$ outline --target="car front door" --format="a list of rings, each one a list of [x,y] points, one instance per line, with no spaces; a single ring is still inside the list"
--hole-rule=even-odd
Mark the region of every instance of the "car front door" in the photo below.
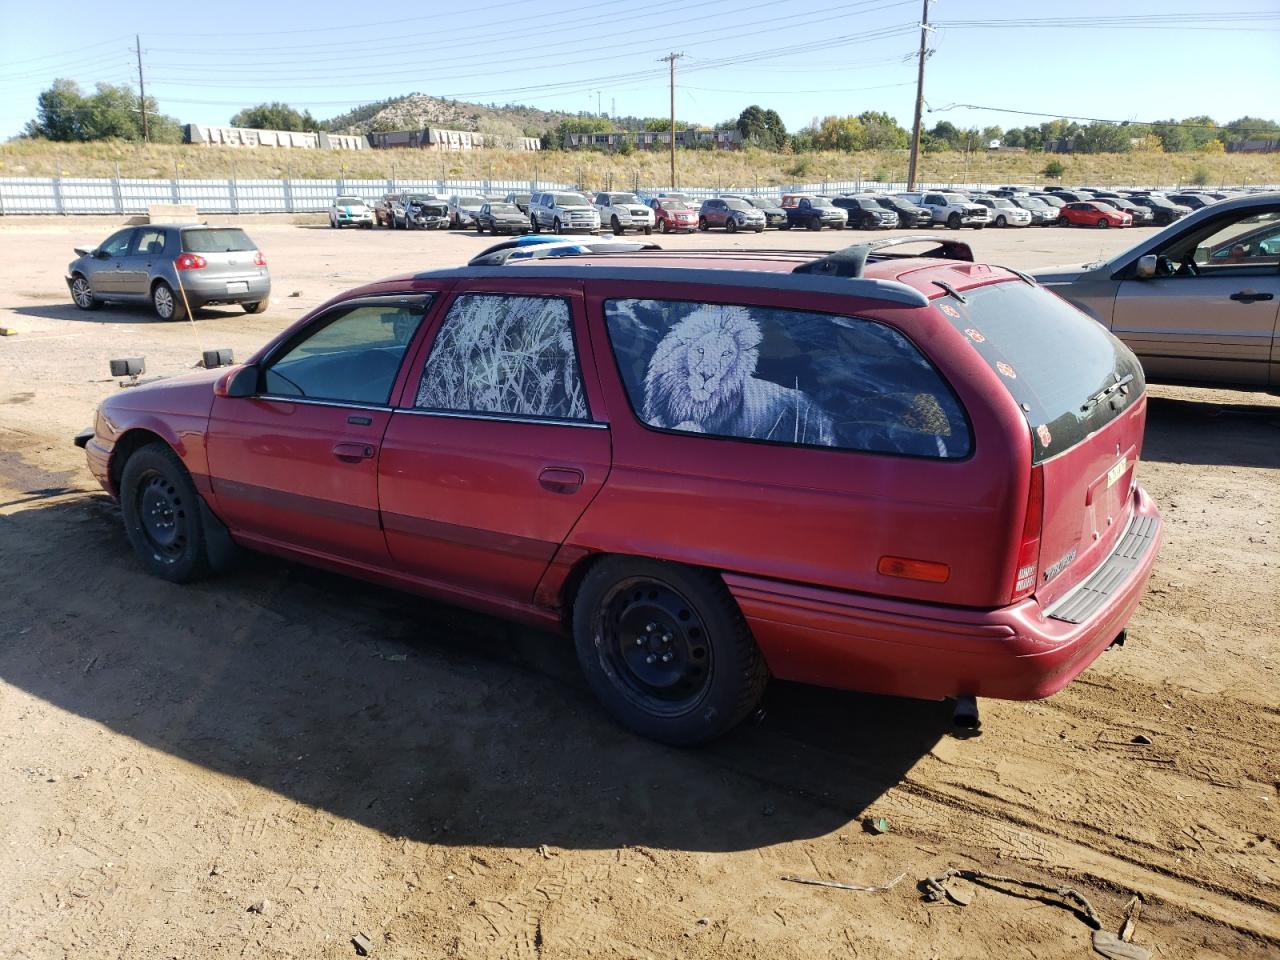
[[[1131,266],[1119,286],[1113,312],[1113,332],[1138,354],[1148,372],[1156,377],[1258,386],[1280,382],[1280,356],[1275,345],[1280,304],[1280,203],[1270,208],[1253,207],[1227,212],[1221,217],[1184,230],[1159,249],[1158,276],[1144,279],[1134,278]]]
[[[107,296],[117,295],[123,292],[125,261],[130,250],[135,232],[134,227],[116,232],[110,237],[96,250],[88,277],[91,287],[96,294]]]
[[[207,435],[210,482],[220,516],[238,538],[270,548],[281,547],[370,567],[386,567],[389,558],[378,515],[377,470],[382,437],[391,415],[390,400],[399,382],[401,362],[419,327],[431,296],[359,298],[330,308],[260,361],[257,393],[250,397],[215,397]]]
[[[151,227],[142,227],[137,229],[128,254],[124,259],[120,277],[120,293],[141,298],[148,296],[153,267],[159,267],[166,255],[166,246],[171,232],[163,228]],[[170,259],[178,256],[175,248]]]
[[[518,608],[532,603],[536,586],[563,540],[601,487],[610,468],[611,442],[591,364],[579,362],[587,344],[580,284],[522,281],[504,284],[501,292],[480,282],[458,290],[432,335],[409,366],[409,375],[382,442],[378,481],[382,520],[392,560],[402,572],[462,598],[481,597]]]

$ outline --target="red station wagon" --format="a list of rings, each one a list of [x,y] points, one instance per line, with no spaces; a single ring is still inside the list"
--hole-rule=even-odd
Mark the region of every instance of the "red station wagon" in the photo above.
[[[923,698],[1040,698],[1055,693],[1123,635],[1157,555],[1161,518],[1135,477],[1147,407],[1144,375],[1134,355],[1105,329],[1020,273],[976,263],[963,243],[915,237],[938,244],[923,257],[886,253],[901,237],[823,255],[739,251],[672,252],[621,245],[501,243],[462,268],[385,279],[337,297],[306,316],[241,365],[124,389],[101,404],[94,428],[77,438],[101,484],[121,502],[127,535],[148,571],[177,582],[226,566],[238,544],[571,633],[589,683],[613,716],[636,732],[671,743],[699,743],[727,731],[755,707],[769,676],[839,688]]]

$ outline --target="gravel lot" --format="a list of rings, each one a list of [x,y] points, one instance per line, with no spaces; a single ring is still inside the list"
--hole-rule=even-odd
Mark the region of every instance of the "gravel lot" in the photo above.
[[[382,275],[460,263],[492,241],[469,233],[339,232],[282,218],[245,218],[271,265],[275,294],[265,315],[213,308],[193,323],[163,324],[141,310],[113,307],[88,315],[71,307],[62,275],[74,247],[99,243],[119,220],[0,218],[0,323],[19,332],[0,341],[0,946],[12,957],[352,958],[357,933],[369,938],[373,958],[478,957],[1091,957],[1089,929],[1070,911],[977,886],[970,906],[924,904],[915,882],[952,865],[1077,887],[1115,931],[1132,894],[1145,899],[1134,940],[1161,957],[1275,957],[1280,930],[1280,402],[1271,395],[1153,386],[1142,480],[1166,513],[1167,541],[1128,640],[1055,698],[1032,704],[985,702],[982,737],[954,739],[946,706],[774,684],[758,720],[706,749],[677,752],[613,728],[578,679],[570,644],[495,620],[262,557],[226,578],[181,588],[146,578],[131,558],[114,505],[97,489],[71,439],[112,390],[107,358],[145,354],[150,377],[190,369],[202,348],[231,347],[241,357],[329,295]],[[980,259],[1024,269],[1087,260],[1127,247],[1145,232],[1047,229],[964,231]],[[667,248],[729,246],[831,249],[866,235],[795,232],[661,238]],[[906,877],[888,892],[857,892],[784,882],[784,874],[870,885]],[[889,833],[863,832],[867,815],[888,817]]]

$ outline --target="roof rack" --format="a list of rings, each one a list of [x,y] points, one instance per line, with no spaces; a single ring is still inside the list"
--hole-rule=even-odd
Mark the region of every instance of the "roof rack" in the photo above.
[[[468,266],[496,266],[505,264],[510,260],[534,259],[602,253],[625,253],[661,249],[659,245],[651,241],[625,240],[615,238],[612,233],[578,239],[560,236],[525,235],[497,243],[471,259]]]
[[[882,254],[887,258],[927,257],[972,262],[974,258],[971,247],[966,243],[931,235],[912,235],[874,240],[850,246],[796,267],[792,272],[797,273],[830,275],[854,278],[862,277],[865,264],[869,257],[884,248],[908,243],[933,242],[939,246],[920,254]]]

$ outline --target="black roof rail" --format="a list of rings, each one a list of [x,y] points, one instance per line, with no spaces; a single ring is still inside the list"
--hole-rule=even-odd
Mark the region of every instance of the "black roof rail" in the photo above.
[[[939,246],[920,254],[884,254],[891,258],[926,257],[973,262],[973,252],[968,244],[931,235],[910,235],[874,240],[850,246],[796,267],[792,273],[823,274],[855,278],[862,277],[865,264],[868,258],[884,248],[908,243],[935,242]]]

